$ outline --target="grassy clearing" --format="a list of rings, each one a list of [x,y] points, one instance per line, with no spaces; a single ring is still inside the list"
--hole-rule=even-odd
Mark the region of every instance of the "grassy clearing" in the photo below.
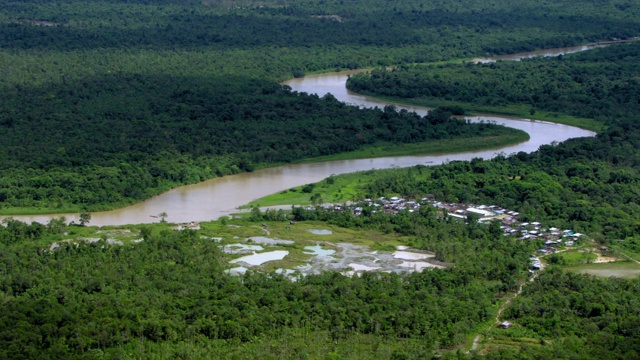
[[[640,264],[628,261],[617,261],[619,262],[583,264],[565,267],[565,270],[575,272],[593,275],[601,277],[609,277],[634,278],[640,276]]]
[[[507,349],[516,350],[523,346],[527,346],[534,347],[543,346],[546,341],[538,337],[536,333],[517,324],[514,324],[508,329],[499,328],[495,327],[486,332],[481,347],[480,353],[484,354],[502,349]]]
[[[264,222],[267,226],[243,220],[228,221],[226,225],[219,221],[201,223],[201,235],[216,238],[222,238],[221,244],[245,243],[248,237],[259,236],[264,236],[274,239],[292,240],[296,243],[289,245],[281,245],[273,246],[263,245],[265,251],[284,250],[290,252],[284,259],[265,263],[252,269],[267,271],[273,271],[279,268],[293,268],[298,265],[302,265],[313,256],[305,253],[304,246],[313,246],[320,243],[324,249],[331,249],[336,243],[347,243],[369,247],[373,249],[394,249],[399,245],[405,245],[409,242],[407,238],[393,234],[384,234],[378,231],[372,230],[343,228],[321,222],[306,221],[292,225],[287,222]],[[308,232],[315,229],[330,230],[332,234],[326,235],[319,235]],[[239,255],[228,255],[229,260],[243,256]],[[235,264],[230,264],[230,267],[235,267]]]
[[[569,266],[592,263],[597,259],[597,255],[593,252],[589,250],[585,249],[576,250],[566,251],[553,255],[562,258],[562,263]]]
[[[336,176],[332,176],[312,185],[306,185],[293,188],[255,200],[244,206],[245,208],[255,206],[264,207],[282,205],[312,205],[311,197],[316,194],[320,195],[321,199],[320,203],[340,203],[364,199],[364,195],[360,189],[361,185],[375,180],[382,172],[369,170],[365,171]],[[312,192],[304,192],[309,190]]]
[[[274,239],[293,240],[295,244],[287,245],[262,245],[264,252],[279,250],[285,250],[289,252],[285,259],[266,262],[260,266],[252,267],[252,270],[273,271],[279,268],[293,268],[302,265],[313,256],[305,252],[304,246],[313,246],[320,244],[323,249],[333,249],[337,243],[348,243],[368,247],[374,250],[393,250],[399,245],[408,245],[408,238],[394,234],[385,234],[374,230],[342,228],[322,222],[308,221],[291,225],[287,222],[264,222],[265,226],[260,223],[250,222],[243,219],[236,220],[216,221],[200,223],[199,235],[204,238],[219,241],[221,246],[238,243],[247,244],[247,238],[262,236]],[[119,240],[128,245],[141,238],[141,229],[145,228],[151,231],[152,236],[163,231],[172,231],[177,225],[170,223],[154,223],[154,224],[96,227],[69,227],[66,234],[62,234],[45,239],[40,243],[45,248],[56,242],[85,238],[99,238]],[[312,234],[309,230],[330,230],[332,234],[324,235]],[[228,261],[248,254],[224,254]],[[229,268],[236,267],[236,264],[229,264]]]

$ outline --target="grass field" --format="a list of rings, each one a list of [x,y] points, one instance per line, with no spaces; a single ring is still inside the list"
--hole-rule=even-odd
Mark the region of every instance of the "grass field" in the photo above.
[[[640,276],[640,264],[628,261],[617,261],[619,262],[586,264],[571,266],[567,266],[565,269],[569,271],[593,275],[601,277],[611,277],[632,278]]]
[[[363,184],[373,181],[383,173],[391,170],[369,170],[336,176],[332,176],[312,185],[301,186],[263,197],[248,204],[243,208],[249,208],[254,206],[263,207],[282,205],[312,205],[311,197],[316,194],[320,194],[321,200],[319,203],[342,203],[350,201],[362,200],[365,196],[359,188]],[[312,192],[304,192],[306,186]]]
[[[244,219],[223,220],[200,223],[199,235],[203,238],[219,242],[221,246],[238,243],[245,244],[252,244],[246,239],[253,237],[266,237],[273,239],[292,240],[294,244],[276,245],[263,245],[264,252],[279,250],[288,250],[288,255],[282,260],[269,261],[259,266],[251,267],[255,270],[272,271],[281,268],[292,268],[296,266],[305,264],[312,256],[305,250],[305,246],[314,246],[320,244],[323,249],[333,249],[337,243],[345,243],[367,247],[372,250],[385,250],[392,251],[399,245],[407,245],[410,241],[406,237],[395,234],[385,234],[376,230],[344,228],[322,222],[307,221],[294,224],[283,221],[250,222]],[[56,238],[52,238],[42,242],[43,246],[47,247],[54,242],[77,242],[84,238],[100,238],[120,241],[126,245],[135,243],[141,239],[141,229],[146,228],[152,235],[176,228],[176,224],[166,223],[156,223],[145,225],[129,225],[117,227],[71,227],[67,234]],[[248,254],[224,254],[228,261]],[[330,230],[330,234],[322,235],[314,234],[309,230]],[[235,267],[235,263],[228,266]]]
[[[582,250],[574,250],[558,253],[554,255],[563,258],[563,265],[571,266],[590,263],[594,262],[597,258],[597,256],[594,252],[586,250],[580,249]]]

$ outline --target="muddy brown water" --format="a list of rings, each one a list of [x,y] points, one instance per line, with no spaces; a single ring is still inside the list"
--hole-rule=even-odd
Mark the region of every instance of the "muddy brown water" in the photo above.
[[[91,225],[103,226],[159,222],[157,215],[164,212],[168,214],[167,221],[177,223],[184,223],[194,221],[210,221],[237,211],[236,208],[258,198],[293,187],[319,181],[331,175],[367,170],[421,165],[436,165],[455,160],[470,160],[474,158],[490,159],[500,153],[508,155],[519,152],[534,152],[542,145],[565,141],[570,138],[594,136],[593,132],[575,127],[547,122],[497,116],[478,116],[467,118],[474,122],[485,121],[494,122],[525,131],[530,135],[530,140],[519,144],[495,149],[437,155],[389,157],[325,162],[306,164],[287,165],[208,180],[197,184],[179,187],[131,206],[109,211],[92,213]],[[425,115],[429,108],[401,105],[357,94],[346,89],[345,84],[349,75],[363,70],[318,74],[290,80],[284,83],[299,92],[313,93],[323,96],[330,93],[340,101],[363,107],[383,107],[387,105],[394,105],[399,109],[404,109]],[[510,61],[532,56],[549,56],[587,50],[596,46],[581,46],[571,48],[553,49],[512,55]],[[37,221],[46,224],[51,218],[65,216],[68,221],[79,221],[77,213],[72,214],[53,214],[26,216],[12,216],[18,220],[28,222]]]

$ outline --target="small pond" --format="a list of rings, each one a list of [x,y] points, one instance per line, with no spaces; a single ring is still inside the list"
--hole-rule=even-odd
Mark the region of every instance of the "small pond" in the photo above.
[[[251,237],[247,239],[255,243],[265,245],[293,245],[295,242],[291,240],[275,239],[259,236],[254,236],[256,237]]]
[[[242,262],[247,264],[251,266],[258,266],[266,262],[271,261],[278,260],[282,260],[290,252],[283,250],[272,251],[263,253],[259,253],[242,257],[237,259],[231,260],[230,263],[237,263]]]
[[[394,258],[398,259],[411,260],[421,260],[435,257],[435,255],[425,253],[421,253],[406,251],[397,251],[393,253]]]
[[[330,230],[326,229],[310,229],[306,231],[316,235],[330,235],[334,233]]]
[[[292,275],[296,273],[296,271],[291,269],[286,269],[280,268],[275,270],[275,273],[283,275],[288,276]]]
[[[233,275],[241,275],[245,273],[248,269],[244,267],[236,267],[226,270],[227,273]]]
[[[329,256],[335,253],[336,251],[332,249],[322,249],[322,248],[319,244],[315,246],[305,246],[304,248],[305,252],[303,253],[316,256]]]
[[[347,265],[355,271],[372,271],[380,269],[379,267],[368,266],[366,265],[354,263],[351,263]]]

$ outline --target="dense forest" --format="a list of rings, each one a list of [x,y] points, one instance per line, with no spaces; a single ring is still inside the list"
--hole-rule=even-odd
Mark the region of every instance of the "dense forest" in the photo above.
[[[639,215],[638,181],[640,129],[637,124],[640,101],[637,79],[640,43],[631,43],[558,58],[528,60],[519,62],[484,65],[457,65],[455,71],[448,66],[437,68],[405,68],[386,73],[376,72],[368,78],[381,93],[390,88],[376,79],[399,77],[405,79],[401,74],[417,71],[437,79],[439,70],[449,74],[467,72],[469,80],[459,88],[496,92],[496,98],[509,87],[516,95],[521,91],[538,99],[537,106],[544,108],[562,105],[565,110],[590,114],[609,124],[609,128],[593,138],[576,139],[560,144],[543,146],[533,154],[518,153],[511,156],[501,156],[491,161],[458,162],[432,169],[423,169],[424,176],[403,175],[399,172],[389,172],[389,176],[366,185],[365,193],[374,196],[390,189],[399,193],[432,193],[443,200],[481,203],[494,202],[504,206],[518,208],[526,218],[553,221],[587,231],[595,236],[602,235],[601,240],[628,239],[622,245],[637,250],[637,219]],[[394,85],[398,92],[421,83],[416,79],[403,87],[398,82]],[[496,86],[482,86],[479,79],[492,79]],[[541,87],[558,89],[553,94],[535,90]],[[354,77],[352,84],[369,81],[364,77]],[[519,86],[508,79],[540,79],[519,82]],[[478,69],[478,78],[469,75]],[[448,75],[441,77],[446,84]],[[401,170],[411,174],[412,170]],[[541,72],[547,76],[538,77]],[[575,74],[583,74],[582,79]]]
[[[497,223],[489,227],[475,223],[470,226],[441,217],[431,206],[419,213],[398,216],[381,215],[358,225],[345,223],[344,214],[326,212],[323,216],[326,221],[368,228],[388,227],[387,231],[416,236],[415,246],[438,251],[456,264],[453,268],[408,274],[367,273],[352,278],[331,272],[298,278],[295,282],[281,275],[250,272],[240,278],[222,272],[225,266],[219,244],[193,231],[139,229],[142,242],[111,246],[107,242],[59,241],[60,247],[51,248],[51,241],[67,238],[77,231],[54,220],[48,225],[26,224],[10,219],[0,231],[2,241],[0,290],[1,297],[0,356],[13,359],[28,358],[93,357],[121,358],[130,352],[160,354],[161,346],[172,348],[162,357],[182,356],[186,358],[217,357],[235,351],[254,359],[261,342],[271,338],[282,344],[264,354],[273,358],[325,357],[337,344],[359,336],[367,336],[369,342],[381,344],[391,341],[391,350],[403,354],[403,344],[408,343],[423,354],[459,343],[480,324],[490,319],[500,296],[526,277],[530,253],[540,244],[536,242],[518,242],[513,238],[503,238]],[[389,357],[384,347],[356,354],[352,358]],[[199,355],[173,353],[184,346],[196,348]],[[323,344],[308,342],[318,337],[327,339]],[[286,335],[306,333],[306,339]],[[417,237],[421,233],[433,234],[432,238]],[[252,225],[241,220],[235,226]]]
[[[496,204],[522,212],[520,218],[584,232],[599,243],[640,255],[640,218],[638,44],[628,44],[555,59],[533,59],[517,63],[411,65],[632,37],[640,35],[640,5],[630,0],[544,1],[337,0],[333,1],[29,0],[4,2],[0,12],[0,202],[4,209],[95,209],[131,203],[177,185],[299,159],[348,151],[380,142],[408,143],[497,133],[492,124],[468,125],[441,109],[423,117],[390,108],[365,110],[347,106],[332,98],[292,92],[277,81],[315,71],[396,65],[393,71],[374,71],[370,77],[353,77],[351,84],[374,94],[498,105],[525,104],[532,109],[594,118],[608,126],[598,136],[544,146],[535,153],[504,154],[490,161],[452,162],[441,166],[386,170],[360,180],[361,196],[431,195],[443,201]],[[295,278],[250,271],[238,278],[224,272],[228,265],[212,230],[171,231],[166,225],[129,227],[142,240],[115,246],[103,236],[96,242],[77,240],[88,228],[65,225],[63,218],[29,225],[7,218],[0,227],[0,358],[21,359],[225,358],[234,359],[382,359],[481,358],[480,354],[451,351],[494,322],[498,306],[523,283],[527,286],[502,314],[517,323],[518,337],[534,340],[518,348],[496,350],[483,356],[496,359],[533,358],[634,359],[640,354],[638,326],[639,280],[605,279],[566,273],[552,265],[529,283],[529,255],[543,244],[539,241],[524,242],[502,235],[498,223],[456,222],[427,206],[417,212],[386,215],[365,209],[362,215],[295,208],[287,220],[323,222],[359,231],[402,235],[410,246],[434,252],[452,267],[408,274],[367,273],[351,277],[332,272]],[[228,225],[254,227],[271,220],[256,215]]]
[[[514,236],[504,237],[498,223],[488,225],[455,220],[426,205],[418,212],[393,215],[367,212],[358,217],[345,213],[296,208],[292,214],[297,221],[320,221],[356,229],[378,229],[407,236],[414,247],[437,251],[442,260],[454,262],[449,268],[405,274],[369,273],[351,277],[332,272],[297,277],[295,282],[282,275],[249,271],[239,278],[225,273],[225,256],[219,244],[211,240],[216,230],[172,231],[164,227],[136,227],[141,240],[117,246],[102,239],[95,242],[75,240],[84,228],[66,226],[57,218],[46,225],[9,220],[1,227],[0,310],[0,356],[13,359],[50,358],[230,358],[296,359],[301,358],[389,359],[460,358],[479,356],[449,351],[494,320],[497,306],[528,277],[529,255],[542,245],[542,241],[519,241]],[[519,322],[519,335],[538,340],[533,346],[489,352],[487,358],[554,358],[561,357],[593,359],[634,358],[640,350],[637,338],[637,300],[639,280],[597,279],[583,275],[567,274],[560,268],[546,269],[502,315]],[[215,226],[249,227],[266,221],[256,215],[249,220],[229,220]]]
[[[21,88],[3,94],[4,100],[0,106],[0,174],[0,201],[8,207],[42,207],[46,209],[67,209],[72,206],[93,210],[143,199],[174,186],[201,181],[213,177],[253,170],[256,166],[289,162],[300,159],[346,152],[377,143],[408,143],[509,133],[514,131],[490,124],[471,125],[452,118],[446,111],[435,111],[424,117],[391,108],[363,110],[339,102],[330,95],[323,97],[293,92],[283,86],[266,81],[236,77],[212,77],[203,79],[114,74],[50,88]]]
[[[408,143],[455,137],[495,135],[495,131],[454,123],[423,129],[420,121],[404,113],[392,120],[383,118],[396,115],[354,110],[326,99],[290,93],[273,82],[312,71],[444,60],[577,44],[596,40],[628,37],[640,34],[639,7],[626,1],[573,3],[566,1],[533,5],[525,1],[454,2],[424,1],[393,2],[370,0],[342,2],[225,1],[200,4],[194,1],[35,1],[7,2],[0,11],[0,61],[3,71],[0,87],[1,170],[0,203],[5,214],[14,211],[71,211],[107,209],[144,199],[175,186],[271,164],[348,151],[379,142]]]
[[[636,36],[640,30],[638,5],[628,1],[585,1],[578,4],[566,1],[559,1],[535,4],[522,0],[515,1],[493,0],[480,3],[469,1],[403,1],[367,0],[345,1],[230,1],[226,4],[199,5],[194,1],[52,1],[31,0],[10,2],[3,8],[0,46],[7,49],[32,50],[139,49],[255,49],[267,49],[274,47],[321,49],[348,46],[355,52],[361,52],[362,48],[385,48],[384,57],[398,55],[387,47],[414,49],[399,60],[422,62],[453,55],[463,57],[487,53],[509,53],[547,47],[567,46],[598,40]],[[352,59],[334,59],[331,67],[348,65],[363,66]],[[313,58],[293,60],[312,63]]]
[[[518,104],[530,106],[532,115],[537,110],[568,114],[580,117],[597,119],[609,123],[615,123],[624,119],[637,117],[640,107],[639,97],[640,91],[640,70],[637,65],[640,60],[640,42],[631,42],[553,58],[530,58],[519,61],[499,61],[495,63],[477,64],[469,62],[465,64],[447,64],[435,66],[402,66],[389,71],[377,69],[367,74],[357,74],[350,77],[347,84],[350,89],[364,93],[418,100],[441,99],[458,102],[499,106]]]

